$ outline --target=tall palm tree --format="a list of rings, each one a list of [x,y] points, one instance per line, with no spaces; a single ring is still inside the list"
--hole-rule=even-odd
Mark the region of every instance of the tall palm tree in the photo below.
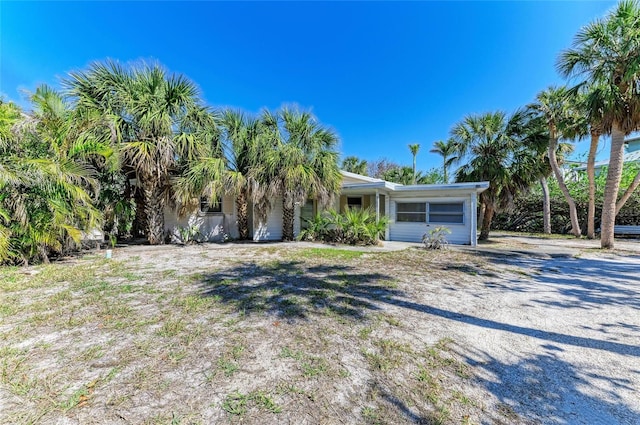
[[[316,197],[321,205],[328,205],[340,189],[342,179],[338,165],[338,154],[335,150],[338,140],[334,132],[321,126],[313,115],[293,109],[285,108],[276,115],[266,113],[263,119],[266,127],[271,129],[271,138],[270,147],[264,151],[262,160],[254,172],[254,179],[263,185],[264,189],[255,191],[254,198],[265,198],[265,189],[267,194],[266,198],[282,197],[283,207],[283,240],[294,240],[294,221],[295,205],[305,202],[308,197]]]
[[[359,158],[355,156],[348,156],[343,159],[341,168],[346,171],[362,175],[367,175],[367,168],[368,164],[366,160]]]
[[[182,75],[168,75],[161,66],[143,64],[126,68],[115,62],[93,63],[87,71],[73,72],[66,83],[80,108],[87,110],[97,110],[102,114],[109,127],[112,137],[118,144],[123,166],[134,173],[142,193],[147,238],[150,244],[164,244],[164,206],[170,197],[172,173],[182,162],[202,155],[204,147],[203,139],[193,134],[202,132],[198,119],[208,116],[199,104],[199,94],[196,85]]]
[[[443,160],[443,175],[444,183],[449,183],[448,171],[449,167],[454,164],[457,160],[456,152],[457,150],[456,142],[453,138],[449,138],[446,142],[439,140],[433,143],[433,147],[429,152],[437,154],[441,156]]]
[[[457,155],[467,162],[456,171],[456,181],[489,181],[489,188],[480,194],[480,202],[483,206],[483,215],[479,239],[484,241],[488,238],[493,216],[497,211],[510,205],[516,193],[530,186],[535,179],[535,174],[527,170],[526,166],[531,163],[531,155],[523,142],[520,134],[523,120],[522,113],[518,112],[508,118],[502,111],[468,116],[454,126],[451,133],[458,147]]]
[[[557,154],[560,138],[565,138],[570,139],[576,135],[575,130],[575,125],[577,116],[571,107],[568,90],[564,87],[551,87],[539,93],[536,97],[536,102],[528,106],[529,109],[537,112],[545,119],[548,129],[549,140],[548,145],[548,154],[549,162],[561,190],[569,207],[571,226],[571,233],[577,237],[581,237],[581,229],[578,218],[576,204],[567,187],[564,180],[564,176],[558,162]]]
[[[581,128],[580,135],[590,136],[590,145],[587,158],[587,164],[586,169],[588,181],[588,191],[587,238],[591,239],[595,238],[595,201],[596,193],[595,170],[595,161],[600,138],[604,134],[610,134],[610,128],[607,128],[603,118],[603,111],[607,97],[603,92],[608,88],[600,86],[590,86],[582,84],[577,86],[571,90],[572,95],[572,100],[580,113],[580,117],[585,119],[578,122]]]
[[[228,109],[222,114],[220,126],[222,131],[221,145],[215,141],[210,155],[197,158],[187,166],[187,170],[177,178],[176,187],[181,204],[187,204],[191,199],[196,203],[200,200],[194,195],[205,196],[210,203],[225,194],[233,196],[235,201],[239,239],[246,240],[250,238],[249,223],[249,201],[251,197],[251,189],[256,182],[252,177],[252,172],[260,160],[260,155],[267,146],[263,143],[267,140],[264,133],[265,129],[261,118],[256,118],[234,110]]]
[[[590,84],[605,87],[606,100],[603,106],[603,123],[611,125],[611,149],[601,219],[601,248],[613,248],[617,198],[622,174],[625,136],[637,129],[640,123],[640,105],[638,93],[638,84],[640,76],[640,63],[638,59],[640,48],[640,5],[635,0],[623,0],[603,19],[597,20],[582,28],[574,37],[573,46],[562,53],[558,60],[558,70],[567,77],[580,77]]]
[[[418,152],[420,148],[420,144],[409,144],[408,146],[413,157],[413,177],[412,184],[416,184],[416,160]]]

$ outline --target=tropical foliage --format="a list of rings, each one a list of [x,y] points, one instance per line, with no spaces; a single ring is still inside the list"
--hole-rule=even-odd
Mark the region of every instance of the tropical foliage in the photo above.
[[[566,76],[580,79],[581,83],[602,88],[598,94],[602,101],[589,103],[600,108],[599,115],[605,128],[611,127],[611,144],[607,180],[603,202],[601,223],[601,247],[611,249],[614,245],[614,228],[616,213],[619,209],[618,196],[623,167],[624,137],[640,127],[640,98],[639,94],[640,66],[638,55],[640,48],[640,5],[635,0],[623,0],[603,19],[597,20],[584,27],[576,34],[572,47],[561,54],[558,61],[558,69]]]
[[[30,115],[22,114],[16,106],[10,103],[0,103],[0,263],[15,263],[28,264],[34,261],[49,261],[50,255],[61,254],[78,245],[81,241],[83,233],[101,227],[102,216],[94,204],[98,186],[95,177],[95,163],[106,160],[110,154],[109,148],[93,136],[81,111],[73,110],[65,98],[44,85],[31,96],[34,112]]]
[[[349,156],[344,158],[342,162],[341,169],[345,171],[354,173],[362,175],[367,175],[367,170],[368,162],[355,156]]]
[[[353,245],[377,245],[384,234],[388,221],[387,217],[380,217],[376,220],[376,213],[369,209],[354,209],[346,208],[344,213],[340,214],[332,209],[316,214],[312,219],[308,220],[307,228],[301,231],[299,238],[301,240],[314,241],[320,241],[332,243],[341,243]]]
[[[283,216],[283,239],[289,241],[294,239],[294,223],[295,205],[303,203],[310,197],[317,199],[322,207],[328,206],[340,189],[342,178],[338,165],[338,154],[335,149],[338,141],[336,134],[331,130],[322,126],[312,114],[294,109],[284,108],[277,114],[266,114],[263,119],[265,127],[269,128],[267,139],[268,148],[263,149],[261,163],[255,167],[253,177],[258,183],[253,193],[253,199],[258,203],[279,198],[282,198]]]
[[[532,122],[529,116],[521,111],[509,116],[499,110],[497,112],[468,116],[454,126],[451,133],[458,147],[456,155],[467,161],[456,171],[456,180],[462,182],[489,181],[489,188],[479,195],[482,213],[480,223],[481,230],[479,239],[483,240],[488,238],[492,220],[495,213],[510,207],[516,193],[526,190],[537,180],[542,168],[540,153],[531,147],[531,139],[538,137],[537,127],[532,127]]]
[[[433,143],[433,147],[429,152],[437,154],[442,157],[443,163],[443,167],[442,171],[443,175],[443,182],[448,184],[449,180],[449,176],[448,171],[451,166],[458,160],[457,153],[458,148],[455,139],[449,138],[446,142],[439,140]]]

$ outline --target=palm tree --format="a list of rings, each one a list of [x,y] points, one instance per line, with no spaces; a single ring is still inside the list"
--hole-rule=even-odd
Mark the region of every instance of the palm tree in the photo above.
[[[82,233],[97,228],[100,224],[102,214],[93,206],[97,185],[94,175],[95,170],[88,159],[105,159],[109,151],[90,131],[82,117],[61,95],[46,86],[40,86],[30,98],[34,109],[32,115],[16,114],[17,108],[2,104],[2,141],[0,145],[0,236],[0,262],[21,262],[26,265],[31,261],[39,259],[46,262],[52,252],[62,252],[81,241]],[[7,106],[11,114],[6,113]]]
[[[354,173],[362,175],[367,175],[367,168],[368,164],[366,160],[361,159],[355,156],[347,156],[342,162],[342,166],[341,168],[345,171]]]
[[[182,161],[187,161],[203,155],[206,143],[197,133],[207,133],[203,128],[211,128],[209,124],[197,121],[203,118],[208,121],[206,110],[199,105],[198,90],[192,82],[180,75],[168,75],[161,66],[143,64],[126,69],[117,63],[109,61],[105,63],[94,63],[85,71],[71,73],[67,84],[79,107],[100,112],[110,131],[113,141],[118,143],[123,167],[134,173],[142,193],[146,235],[150,244],[164,244],[164,207],[171,194],[171,177]]]
[[[412,154],[413,158],[413,177],[412,184],[416,184],[416,159],[418,152],[420,148],[420,144],[409,144],[408,146]]]
[[[434,153],[440,155],[443,159],[443,178],[445,184],[449,182],[448,171],[449,167],[455,163],[458,159],[456,155],[457,147],[455,139],[450,138],[445,142],[441,140],[435,141],[433,147],[429,152]]]
[[[527,168],[533,161],[531,152],[522,141],[523,114],[518,112],[508,118],[503,112],[497,112],[467,116],[453,127],[451,133],[458,147],[457,156],[468,161],[456,171],[456,181],[490,181],[489,188],[480,194],[483,214],[479,239],[485,241],[488,237],[495,211],[508,207],[516,193],[530,186],[537,176]]]
[[[600,138],[604,134],[610,134],[610,128],[606,128],[603,119],[603,110],[606,100],[604,93],[605,87],[580,85],[571,90],[572,94],[576,94],[571,98],[580,113],[580,117],[584,117],[584,121],[580,120],[581,135],[590,136],[590,145],[587,160],[586,170],[587,174],[589,191],[588,198],[587,231],[586,235],[589,240],[595,238],[595,200],[596,194],[595,171],[595,161]]]
[[[605,101],[603,105],[603,123],[611,126],[611,149],[601,219],[601,248],[614,248],[614,228],[617,206],[617,198],[622,174],[625,136],[637,129],[640,123],[640,106],[638,92],[638,83],[640,75],[640,64],[638,60],[640,40],[640,6],[636,0],[623,0],[604,19],[598,20],[582,28],[574,38],[573,46],[561,54],[558,61],[558,70],[567,77],[580,77],[590,84],[604,87]]]
[[[338,153],[334,150],[339,140],[334,132],[321,126],[310,113],[285,108],[276,115],[264,114],[263,121],[270,130],[271,138],[270,147],[264,151],[262,160],[253,173],[255,181],[262,185],[261,190],[255,190],[253,195],[255,200],[282,197],[283,207],[283,240],[294,240],[294,221],[295,205],[305,202],[308,197],[316,197],[321,205],[328,205],[340,189],[342,179],[338,165]]]
[[[221,117],[222,139],[222,145],[215,139],[210,155],[199,157],[186,167],[186,171],[178,177],[176,186],[180,203],[186,204],[192,201],[197,205],[200,196],[205,196],[210,203],[225,194],[231,195],[235,200],[239,239],[246,240],[250,238],[249,223],[249,201],[251,197],[251,189],[256,182],[252,177],[252,171],[257,165],[266,140],[264,133],[264,126],[261,119],[248,116],[239,111],[226,109]]]
[[[550,164],[559,186],[569,206],[569,210],[571,223],[571,233],[577,237],[581,237],[581,231],[575,202],[568,189],[564,181],[564,176],[558,163],[557,154],[560,138],[563,137],[569,139],[576,135],[575,130],[575,125],[577,118],[574,110],[570,108],[569,94],[567,89],[563,87],[551,87],[539,93],[536,98],[536,102],[528,106],[529,109],[538,113],[544,118],[547,124],[549,137],[548,150],[548,156]]]

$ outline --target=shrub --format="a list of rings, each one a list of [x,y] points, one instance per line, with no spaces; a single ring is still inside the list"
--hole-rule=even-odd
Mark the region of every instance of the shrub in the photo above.
[[[346,208],[345,212],[341,214],[334,210],[329,210],[322,214],[317,214],[311,219],[307,221],[308,227],[302,231],[299,237],[300,240],[316,241],[320,241],[332,243],[341,243],[353,245],[374,245],[378,243],[386,228],[388,221],[387,217],[382,216],[376,221],[376,215],[369,209],[352,209]]]
[[[422,241],[427,249],[441,249],[445,248],[448,243],[446,235],[451,233],[450,229],[444,226],[439,226],[430,230],[422,236]]]

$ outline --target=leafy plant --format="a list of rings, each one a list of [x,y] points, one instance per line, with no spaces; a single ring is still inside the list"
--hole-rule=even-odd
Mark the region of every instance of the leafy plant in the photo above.
[[[422,238],[422,241],[427,249],[442,249],[446,247],[448,243],[446,235],[451,233],[450,229],[444,226],[438,226],[425,233]]]
[[[376,220],[376,215],[369,209],[354,209],[346,208],[345,212],[341,214],[334,210],[329,210],[322,214],[318,214],[308,221],[308,227],[301,232],[299,239],[304,240],[317,241],[321,241],[333,243],[341,243],[353,245],[374,245],[378,243],[386,228],[388,222],[388,218],[383,216]]]
[[[198,226],[193,225],[186,227],[181,227],[177,228],[181,243],[187,245],[192,244],[197,242],[197,238],[200,234]]]

